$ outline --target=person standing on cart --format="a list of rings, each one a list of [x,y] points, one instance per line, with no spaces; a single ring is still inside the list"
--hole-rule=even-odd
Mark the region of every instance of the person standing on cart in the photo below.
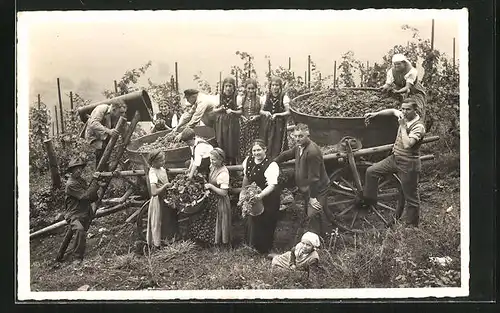
[[[215,114],[213,111],[218,104],[218,100],[217,96],[210,95],[199,93],[199,91],[194,89],[186,89],[184,94],[189,106],[181,117],[177,126],[173,128],[172,132],[177,132],[185,128],[193,128],[201,122],[205,125],[213,128],[215,121]],[[174,138],[178,141],[182,138],[180,133]]]
[[[392,67],[387,72],[386,83],[380,87],[381,90],[395,93],[401,95],[404,99],[408,97],[413,99],[417,106],[417,114],[425,121],[425,116],[426,94],[425,90],[418,79],[418,72],[416,68],[412,66],[408,59],[402,54],[395,54],[392,58]]]
[[[68,227],[63,242],[56,258],[56,262],[62,262],[68,245],[76,232],[76,237],[73,246],[70,250],[73,254],[75,258],[74,263],[80,264],[83,260],[86,247],[86,240],[87,234],[93,215],[91,203],[97,200],[97,192],[99,185],[95,179],[90,186],[82,176],[82,171],[87,164],[82,158],[73,158],[69,164],[67,170],[70,174],[70,176],[66,183],[65,192],[65,218],[68,223]]]
[[[294,172],[295,178],[295,182],[305,200],[305,209],[308,219],[307,226],[308,230],[322,236],[326,230],[324,224],[326,221],[323,210],[327,208],[327,191],[330,181],[325,168],[322,152],[316,143],[309,138],[309,129],[306,124],[300,123],[294,126],[293,134],[296,140],[296,145],[292,148],[281,153],[275,160],[278,164],[295,158],[295,168]]]
[[[96,167],[98,166],[111,135],[119,135],[118,131],[114,129],[120,117],[125,115],[128,107],[123,103],[114,103],[112,104],[102,104],[95,107],[92,112],[87,123],[85,135],[91,146],[95,149],[96,163]],[[103,171],[107,171],[108,166],[107,164]]]
[[[194,130],[190,128],[186,128],[182,131],[180,140],[186,142],[190,149],[191,154],[191,158],[188,166],[187,174],[190,179],[197,173],[202,174],[208,181],[208,177],[210,170],[210,153],[213,149],[213,146],[204,139],[196,136]]]
[[[425,127],[422,118],[417,114],[418,104],[413,98],[406,98],[401,106],[401,110],[391,109],[382,110],[375,113],[368,113],[364,116],[368,124],[372,118],[379,116],[394,116],[398,119],[399,125],[396,139],[392,150],[392,154],[381,161],[370,166],[366,171],[364,194],[363,199],[359,199],[357,204],[359,208],[367,210],[371,206],[377,204],[378,181],[381,176],[397,173],[402,185],[405,201],[407,220],[407,224],[417,227],[419,222],[420,201],[418,191],[418,182],[421,168],[420,151],[421,142],[425,134]],[[401,217],[403,207],[395,212],[395,220]]]

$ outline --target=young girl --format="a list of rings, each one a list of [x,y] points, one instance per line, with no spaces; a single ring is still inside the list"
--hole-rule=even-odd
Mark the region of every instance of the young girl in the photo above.
[[[320,245],[320,240],[318,236],[314,233],[310,232],[306,232],[302,237],[300,242],[290,250],[280,255],[273,256],[272,262],[272,266],[281,268],[290,269],[306,269],[312,265],[319,262],[319,258],[318,254],[316,250]]]
[[[161,241],[164,237],[169,240],[175,237],[177,233],[177,214],[174,209],[167,206],[163,200],[165,196],[165,189],[171,186],[168,180],[168,176],[164,167],[165,159],[164,153],[160,151],[155,151],[150,154],[149,163],[151,167],[149,171],[149,177],[151,188],[151,197],[148,210],[147,241],[148,245],[158,248],[161,248]]]

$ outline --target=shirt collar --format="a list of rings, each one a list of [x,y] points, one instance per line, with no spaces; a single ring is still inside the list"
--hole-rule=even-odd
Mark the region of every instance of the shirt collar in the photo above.
[[[407,127],[408,127],[418,120],[420,118],[418,114],[416,114],[415,118],[410,121],[407,121],[406,123]]]

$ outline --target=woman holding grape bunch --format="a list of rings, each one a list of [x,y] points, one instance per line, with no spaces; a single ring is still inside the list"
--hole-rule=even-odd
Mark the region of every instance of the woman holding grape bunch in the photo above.
[[[252,156],[247,157],[242,163],[244,176],[242,184],[243,188],[254,182],[262,191],[253,197],[258,201],[262,201],[264,209],[260,215],[254,216],[249,216],[248,221],[247,237],[248,243],[261,253],[267,253],[272,249],[275,228],[277,223],[280,204],[280,193],[278,187],[279,167],[277,163],[270,159],[266,154],[267,150],[265,142],[261,138],[253,141],[251,148]]]

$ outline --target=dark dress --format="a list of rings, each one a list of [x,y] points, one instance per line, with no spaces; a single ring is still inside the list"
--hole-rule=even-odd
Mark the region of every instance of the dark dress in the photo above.
[[[260,138],[260,100],[257,96],[253,99],[249,97],[243,96],[241,108],[243,112],[242,113],[242,117],[240,120],[241,129],[240,131],[241,135],[240,142],[240,153],[239,157],[243,159],[250,155],[251,155],[251,147],[254,140]],[[253,116],[257,116],[259,117],[252,121],[249,118]]]
[[[216,117],[215,126],[215,133],[218,146],[225,152],[227,164],[236,164],[239,160],[239,156],[240,124],[238,115],[234,114],[228,114],[225,112],[219,112]],[[220,107],[226,109],[237,110],[236,97],[230,96],[231,97],[221,96],[220,103]]]
[[[270,251],[273,245],[274,234],[277,223],[280,204],[280,193],[278,188],[276,187],[272,193],[262,199],[264,210],[262,214],[257,216],[249,216],[248,220],[247,237],[248,244],[261,253],[266,253]],[[255,182],[262,190],[268,185],[264,174],[268,167],[273,161],[266,157],[260,164],[256,164],[253,157],[249,157],[245,169],[249,183]]]
[[[165,114],[161,112],[158,112],[156,116],[156,120],[161,119],[165,122],[156,122],[152,131],[153,133],[156,132],[166,130],[170,128],[172,128],[172,121],[174,114],[173,112],[169,112]]]
[[[267,154],[270,158],[274,158],[280,154],[283,151],[288,149],[287,128],[287,121],[286,117],[280,116],[275,118],[274,120],[269,117],[261,116],[261,125],[260,129],[261,133],[260,137],[266,142],[267,148]],[[263,106],[263,111],[268,111],[272,114],[279,113],[283,113],[285,110],[285,106],[283,102],[284,95],[279,95],[278,97],[274,97],[269,93]]]

